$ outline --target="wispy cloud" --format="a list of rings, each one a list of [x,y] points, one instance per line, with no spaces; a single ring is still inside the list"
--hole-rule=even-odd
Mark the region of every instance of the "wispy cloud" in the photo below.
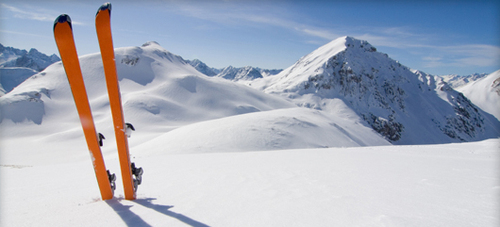
[[[378,32],[372,32],[363,34],[355,37],[365,40],[378,47],[390,47],[407,53],[420,59],[423,67],[427,68],[450,67],[465,67],[476,66],[480,67],[495,66],[499,66],[500,58],[500,46],[480,44],[469,44],[449,45],[447,37],[440,37],[434,34],[430,34],[412,33],[410,28],[379,28]]]
[[[28,7],[24,9],[5,4],[6,3],[2,3],[1,2],[0,7],[12,13],[15,18],[19,18],[24,19],[40,21],[44,22],[47,21],[54,21],[56,17],[57,19],[58,14],[49,10],[41,8],[34,9]],[[80,22],[74,21],[72,21],[72,24],[79,25],[83,25],[85,24]]]
[[[448,66],[458,67],[479,66],[498,66],[500,61],[500,47],[491,45],[472,44],[454,45],[448,44],[447,37],[436,34],[425,34],[408,26],[388,27],[348,26],[336,25],[332,27],[322,27],[313,25],[288,14],[285,10],[277,10],[270,7],[245,7],[228,4],[221,5],[185,4],[177,4],[173,12],[181,15],[209,21],[224,25],[263,27],[262,26],[272,26],[294,32],[309,38],[303,42],[315,44],[322,44],[344,35],[354,36],[359,39],[366,40],[376,47],[387,47],[419,60],[422,67],[433,68]]]
[[[284,29],[304,35],[318,38],[331,40],[340,36],[340,35],[333,33],[332,31],[296,21],[291,19],[287,19],[288,16],[279,13],[281,10],[271,10],[265,7],[264,8],[234,6],[230,4],[220,5],[207,5],[177,4],[174,12],[182,15],[227,25],[232,25],[239,26],[243,25],[252,26],[260,26],[264,25],[268,26],[272,26]]]
[[[496,46],[488,45],[476,45],[464,45],[442,46],[433,46],[428,48],[437,50],[434,56],[423,56],[422,59],[424,63],[424,67],[432,68],[437,67],[450,66],[459,67],[476,66],[480,67],[491,66],[498,66],[500,61],[500,47]]]
[[[0,30],[1,33],[6,33],[19,35],[28,36],[38,37],[49,38],[48,36],[36,34],[30,33],[19,32],[13,31],[4,30]]]

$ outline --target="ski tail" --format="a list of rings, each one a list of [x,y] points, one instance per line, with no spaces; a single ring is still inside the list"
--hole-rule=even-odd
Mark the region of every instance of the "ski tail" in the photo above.
[[[124,189],[125,199],[130,200],[134,200],[136,197],[136,191],[137,187],[134,184],[134,180],[132,174],[128,143],[127,137],[125,133],[126,129],[121,101],[121,96],[118,81],[112,37],[110,21],[111,13],[111,3],[104,3],[99,9],[96,14],[95,21],[97,34],[102,58],[110,104],[112,114],[116,140]]]
[[[55,20],[53,30],[55,39],[60,55],[71,89],[87,143],[100,191],[103,200],[107,200],[113,198],[113,194],[114,192],[111,186],[99,144],[94,122],[91,111],[78,57],[76,50],[73,34],[71,20],[69,16],[65,14],[62,14]]]

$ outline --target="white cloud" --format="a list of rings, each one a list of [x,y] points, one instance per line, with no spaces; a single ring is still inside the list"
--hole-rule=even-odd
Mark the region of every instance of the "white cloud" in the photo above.
[[[261,8],[253,6],[243,7],[240,5],[235,5],[227,4],[223,5],[213,4],[195,4],[176,4],[175,9],[170,9],[174,12],[182,15],[209,21],[215,22],[220,24],[241,26],[243,24],[249,26],[257,26],[268,25],[290,30],[305,35],[328,40],[334,39],[341,36],[332,32],[328,29],[319,28],[308,24],[298,22],[287,18],[286,12],[277,13],[281,10],[276,9],[276,10],[269,9],[268,6]]]
[[[44,22],[45,21],[50,21],[52,22],[57,18],[58,14],[42,8],[32,9],[30,8],[22,9],[2,3],[1,2],[0,7],[6,9],[6,10],[11,12],[15,18],[19,18],[24,19],[40,21]],[[72,21],[72,24],[77,25],[84,25],[84,24],[80,22]]]
[[[0,30],[1,33],[6,33],[19,35],[30,36],[37,37],[41,37],[48,38],[48,36],[36,34],[30,33],[18,32],[14,31]]]

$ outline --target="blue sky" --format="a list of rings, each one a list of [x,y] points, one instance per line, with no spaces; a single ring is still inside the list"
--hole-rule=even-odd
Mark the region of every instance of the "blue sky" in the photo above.
[[[249,65],[268,69],[289,67],[301,57],[334,39],[346,35],[367,41],[392,58],[411,68],[437,75],[454,74],[490,73],[500,69],[500,1],[475,0],[457,1],[428,0],[420,1],[398,1],[394,0],[374,1],[362,0],[346,1],[286,1],[242,0],[174,1],[130,1],[112,1],[112,28],[115,47],[139,46],[148,41],[156,41],[166,49],[186,59],[199,59],[212,67],[220,68],[231,65],[238,67]],[[72,1],[0,0],[0,41],[3,45],[23,49],[35,48],[46,54],[58,53],[52,33],[53,22],[58,15],[64,13],[69,14],[74,23],[74,34],[79,56],[99,51],[94,24],[94,17],[97,10],[104,1]]]

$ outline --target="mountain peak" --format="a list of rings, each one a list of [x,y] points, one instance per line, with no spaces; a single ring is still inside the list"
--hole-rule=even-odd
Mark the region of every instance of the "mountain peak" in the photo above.
[[[378,50],[377,49],[371,45],[371,44],[364,40],[359,40],[352,37],[346,36],[345,37],[345,44],[346,48],[352,48],[356,49],[357,48],[365,50],[370,52],[374,52]]]
[[[154,41],[149,41],[145,43],[141,46],[143,47],[152,46],[157,46],[161,47],[161,46],[158,42]]]
[[[320,47],[307,56],[311,55],[316,57],[319,56],[327,57],[332,57],[340,52],[348,49],[351,50],[359,49],[370,52],[375,52],[376,48],[364,40],[360,40],[350,36],[343,36],[332,41]]]
[[[297,105],[326,111],[335,114],[338,110],[337,106],[340,101],[350,108],[378,133],[393,143],[401,144],[435,143],[479,140],[498,136],[500,132],[490,125],[498,126],[500,122],[485,115],[461,94],[455,91],[442,80],[420,72],[413,72],[407,67],[379,52],[369,42],[345,36],[334,40],[322,46],[300,59],[293,65],[275,76],[252,82],[252,86],[268,93],[278,94],[293,100]]]
[[[354,66],[348,63],[358,61],[361,59],[372,59],[375,57],[370,55],[384,55],[383,58],[387,58],[387,55],[376,52],[376,48],[364,40],[359,40],[349,36],[343,36],[332,41],[322,46],[301,58],[292,66],[282,71],[279,75],[282,79],[282,83],[269,86],[269,84],[264,85],[268,91],[273,90],[294,90],[301,89],[304,85],[304,81],[309,81],[311,76],[320,75],[326,70],[333,67],[331,64],[339,64],[348,71]]]

